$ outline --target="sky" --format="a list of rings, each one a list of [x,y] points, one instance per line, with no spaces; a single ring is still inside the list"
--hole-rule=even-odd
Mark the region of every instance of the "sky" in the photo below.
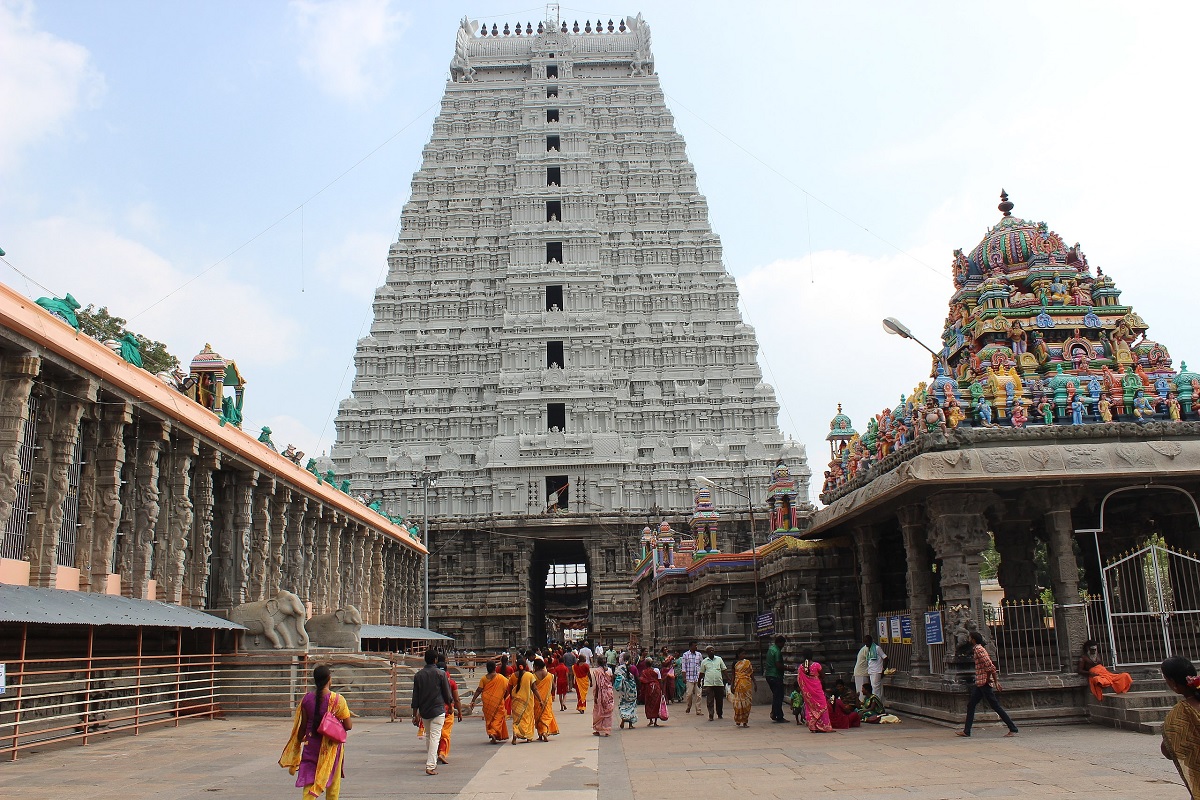
[[[743,315],[757,330],[764,373],[779,395],[781,429],[807,445],[816,485],[829,455],[824,437],[839,401],[858,426],[928,375],[930,358],[918,345],[884,333],[879,320],[895,315],[928,343],[938,340],[952,287],[948,272],[953,248],[972,249],[998,219],[999,190],[1008,189],[1018,216],[1045,221],[1111,277],[1176,360],[1200,359],[1200,337],[1192,320],[1200,287],[1193,240],[1200,175],[1197,31],[1200,7],[1190,3],[1020,2],[1002,3],[652,2],[602,9],[561,7],[567,21],[643,14],[652,29],[656,67],[741,293]],[[276,440],[315,455],[331,448],[337,403],[349,394],[356,340],[369,329],[371,303],[444,88],[459,19],[536,23],[546,8],[509,2],[460,4],[379,0],[29,2],[0,0],[0,247],[9,252],[0,279],[32,297],[67,293],[130,320],[130,328],[162,341],[185,363],[208,342],[247,376],[246,430],[270,425]]]

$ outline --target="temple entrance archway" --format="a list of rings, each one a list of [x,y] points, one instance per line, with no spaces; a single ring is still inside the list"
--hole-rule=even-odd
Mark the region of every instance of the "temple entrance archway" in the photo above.
[[[534,644],[541,645],[552,639],[558,641],[578,637],[591,629],[591,590],[590,569],[586,548],[581,540],[539,541],[535,543],[530,565],[531,633]]]

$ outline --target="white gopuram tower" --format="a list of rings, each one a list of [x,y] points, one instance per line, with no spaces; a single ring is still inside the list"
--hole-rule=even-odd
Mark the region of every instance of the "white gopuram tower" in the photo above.
[[[806,499],[810,474],[802,444],[784,440],[777,426],[778,405],[758,366],[755,333],[739,316],[737,285],[722,264],[722,249],[655,72],[648,26],[639,15],[620,22],[567,24],[552,5],[544,22],[489,27],[462,20],[442,105],[403,211],[401,233],[390,249],[388,280],[376,293],[371,334],[359,342],[352,396],[341,404],[332,458],[338,476],[392,513],[420,520],[427,477],[432,548],[432,624],[476,648],[524,643],[554,632],[556,619],[586,620],[594,636],[619,639],[638,624],[630,574],[642,526],[672,516],[681,529],[692,512],[697,473],[755,499],[759,543],[765,541],[765,494],[775,462],[784,458]],[[579,564],[586,568],[586,596],[560,597],[543,586],[548,569]],[[730,521],[726,541],[748,547],[747,501],[718,490],[714,499]]]

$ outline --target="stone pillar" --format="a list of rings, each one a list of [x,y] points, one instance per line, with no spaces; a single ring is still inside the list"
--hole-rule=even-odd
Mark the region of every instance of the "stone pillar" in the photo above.
[[[860,618],[863,622],[863,632],[874,636],[876,632],[876,618],[882,611],[882,592],[878,556],[878,543],[875,529],[868,525],[858,525],[851,530],[859,568]]]
[[[289,505],[293,496],[292,490],[281,484],[276,488],[270,508],[270,531],[269,558],[267,566],[267,575],[264,586],[264,597],[274,597],[283,586],[285,559],[285,551]]]
[[[96,471],[95,490],[96,496],[88,573],[86,580],[81,572],[81,588],[96,592],[106,592],[109,575],[112,571],[116,538],[122,514],[121,487],[121,474],[126,460],[125,429],[132,421],[132,407],[129,403],[107,401],[100,407],[95,462]]]
[[[128,575],[122,575],[122,595],[138,599],[149,599],[149,584],[154,556],[154,547],[160,510],[160,494],[159,489],[160,459],[169,440],[170,427],[166,422],[143,418],[138,423],[136,438],[136,450],[133,475],[132,508],[128,509],[132,521]]]
[[[316,595],[313,601],[314,607],[314,613],[329,613],[338,609],[336,605],[332,600],[330,566],[331,536],[333,531],[338,522],[338,514],[326,508],[326,513],[322,515],[317,525],[316,548]]]
[[[1037,579],[1034,558],[1035,545],[1034,524],[1027,506],[1010,501],[1006,503],[1003,515],[993,527],[996,549],[1000,556],[1000,563],[997,573],[998,580],[1004,589],[1006,601],[1037,600]]]
[[[315,560],[316,554],[316,534],[317,524],[323,509],[322,504],[318,501],[310,501],[307,511],[303,519],[302,536],[302,545],[304,553],[304,559],[300,585],[302,589],[299,593],[303,601],[313,603],[315,598],[316,570]]]
[[[251,570],[253,543],[254,503],[254,491],[260,474],[256,470],[234,472],[233,504],[231,517],[232,525],[231,538],[233,545],[232,561],[233,573],[230,589],[230,607],[239,605],[247,601],[251,582]]]
[[[234,604],[234,593],[235,561],[238,557],[235,541],[235,528],[234,521],[236,484],[234,472],[222,470],[214,475],[213,540],[212,550],[213,554],[210,580],[209,607],[217,609],[230,609]]]
[[[363,568],[363,545],[361,532],[356,524],[351,522],[349,529],[348,541],[349,557],[348,564],[344,565],[347,582],[346,589],[346,603],[362,610],[361,576]]]
[[[297,594],[305,591],[302,582],[304,572],[305,556],[303,537],[304,522],[309,500],[301,494],[293,492],[289,512],[286,542],[287,557],[285,563],[285,575],[282,587]]]
[[[90,381],[75,381],[65,385],[61,393],[56,390],[45,398],[40,411],[36,438],[40,451],[35,455],[34,468],[30,478],[30,518],[25,552],[30,563],[30,585],[54,588],[57,576],[57,550],[63,518],[63,502],[69,490],[69,474],[75,453],[84,406],[95,401],[99,385]]]
[[[924,613],[934,601],[932,566],[929,556],[929,546],[927,532],[927,518],[924,506],[920,505],[903,506],[897,510],[897,517],[900,525],[906,553],[906,581],[909,611],[911,615],[913,644],[909,669],[912,674],[925,674],[928,664],[928,651],[925,644]]]
[[[23,443],[29,408],[29,401],[35,380],[40,371],[41,359],[32,355],[5,356],[0,366],[0,533],[8,523],[16,497],[21,470],[19,452]]]
[[[381,618],[383,602],[384,564],[383,554],[384,544],[384,537],[377,533],[371,533],[371,564],[369,596],[369,620],[374,624],[381,624]]]
[[[81,463],[77,499],[78,520],[74,567],[79,570],[79,590],[90,591],[91,583],[90,569],[96,521],[96,493],[97,463],[96,459],[98,428],[97,419],[99,404],[85,410],[84,418],[81,422],[81,435],[80,455]]]
[[[221,452],[202,446],[195,467],[192,485],[194,511],[188,561],[185,573],[185,587],[183,598],[185,604],[195,608],[209,608],[208,585],[213,547],[215,492],[215,475],[221,464]]]
[[[945,619],[948,661],[953,661],[955,656],[966,651],[968,632],[983,629],[982,604],[979,571],[981,555],[988,545],[988,523],[983,512],[998,501],[995,495],[990,492],[945,491],[932,496],[925,502],[930,521],[929,536],[937,557],[942,561],[941,576],[942,599],[947,608]],[[963,664],[955,663],[955,669],[964,669]]]
[[[186,564],[190,537],[194,520],[194,509],[191,497],[191,470],[199,451],[199,443],[192,437],[180,435],[173,442],[167,469],[168,494],[166,528],[162,552],[155,554],[155,573],[157,584],[157,599],[165,602],[182,603],[184,592]]]
[[[344,535],[349,523],[346,519],[340,516],[330,530],[329,550],[325,567],[328,578],[329,590],[328,601],[332,609],[338,609],[344,606],[342,578],[342,544]]]
[[[1079,595],[1078,566],[1074,551],[1074,528],[1072,520],[1072,507],[1082,493],[1076,487],[1067,487],[1047,499],[1044,521],[1047,540],[1052,589],[1057,607],[1056,622],[1059,650],[1066,662],[1061,666],[1066,670],[1071,670],[1088,636],[1085,606]]]
[[[276,483],[273,477],[260,474],[252,502],[251,560],[249,582],[246,598],[247,602],[264,600],[272,558],[271,503],[275,491]]]

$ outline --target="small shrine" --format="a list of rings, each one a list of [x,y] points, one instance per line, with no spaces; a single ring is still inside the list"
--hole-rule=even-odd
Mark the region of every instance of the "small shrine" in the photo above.
[[[212,348],[211,344],[206,343],[202,351],[193,357],[190,366],[190,373],[186,383],[188,396],[220,417],[223,424],[228,423],[240,428],[243,418],[244,387],[246,383],[234,361],[225,359]],[[224,392],[226,387],[234,389],[233,397],[227,397]]]
[[[768,488],[767,504],[769,508],[770,524],[769,538],[773,540],[779,536],[795,531],[799,531],[797,515],[798,491],[795,479],[791,477],[789,468],[781,457],[771,473],[771,484]]]
[[[696,556],[721,553],[717,542],[717,527],[720,516],[716,510],[713,502],[711,489],[701,486],[696,492],[694,498],[694,511],[689,521],[690,528],[695,538]]]
[[[912,441],[919,434],[968,427],[1079,425],[1160,421],[1168,423],[1200,417],[1200,377],[1182,364],[1178,372],[1166,347],[1147,337],[1148,325],[1129,305],[1122,304],[1116,282],[1098,267],[1093,270],[1079,243],[1070,246],[1045,224],[1012,216],[1014,205],[1002,190],[1000,205],[1001,219],[972,251],[955,250],[952,264],[953,288],[939,352],[927,381],[920,382],[894,409],[884,409],[868,422],[866,433],[857,435],[839,406],[830,431],[831,457],[823,491],[832,492]]]

